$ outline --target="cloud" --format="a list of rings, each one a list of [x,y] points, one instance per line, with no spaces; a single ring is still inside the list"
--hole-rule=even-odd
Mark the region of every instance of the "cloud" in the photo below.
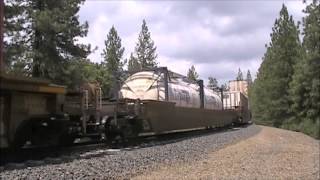
[[[80,39],[80,42],[93,44],[91,46],[98,46],[98,50],[89,56],[91,61],[98,62],[102,61],[101,54],[107,34],[113,24],[122,39],[122,43],[125,48],[125,58],[129,57],[130,53],[133,52],[141,28],[142,20],[146,19],[152,37],[157,47],[158,59],[160,66],[167,66],[174,71],[185,75],[191,65],[195,66],[201,78],[205,79],[209,76],[213,76],[224,82],[235,78],[239,67],[242,69],[245,75],[248,68],[254,77],[261,63],[261,58],[265,51],[265,44],[270,41],[270,35],[273,24],[278,15],[282,5],[281,1],[178,1],[93,1],[87,0],[81,8],[79,13],[81,22],[89,21],[89,32],[87,37]],[[302,11],[306,5],[299,1],[286,2],[290,14],[292,14],[296,21],[301,19],[304,15]]]

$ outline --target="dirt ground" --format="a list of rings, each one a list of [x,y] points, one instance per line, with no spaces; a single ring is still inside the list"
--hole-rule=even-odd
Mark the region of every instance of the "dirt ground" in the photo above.
[[[236,143],[214,152],[209,153],[207,158],[190,164],[173,164],[170,166],[160,166],[160,168],[152,172],[147,172],[132,179],[305,179],[307,180],[320,179],[320,142],[304,134],[275,128],[261,126],[262,129],[260,133],[246,140]]]

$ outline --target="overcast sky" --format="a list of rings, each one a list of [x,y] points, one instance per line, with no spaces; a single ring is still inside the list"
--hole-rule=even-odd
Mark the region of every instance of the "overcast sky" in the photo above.
[[[182,74],[186,74],[191,65],[195,65],[197,71],[202,79],[206,80],[210,76],[216,77],[219,82],[224,82],[235,78],[239,67],[246,76],[248,68],[254,78],[261,63],[261,59],[265,51],[265,44],[270,41],[270,34],[275,20],[278,16],[283,2],[288,8],[289,13],[293,16],[296,21],[300,21],[303,16],[302,10],[306,6],[300,1],[286,1],[282,0],[264,1],[255,0],[243,1],[230,0],[224,1],[193,1],[189,0],[179,1],[119,1],[87,0],[80,10],[80,18],[81,22],[88,21],[89,25],[89,32],[87,37],[79,40],[84,43],[90,43],[93,47],[98,46],[97,50],[89,56],[90,60],[94,62],[101,62],[102,59],[101,54],[104,47],[104,41],[112,25],[114,25],[122,39],[122,44],[125,48],[125,53],[124,58],[127,58],[134,49],[141,28],[142,20],[145,19],[151,33],[151,37],[154,41],[157,48],[159,66],[165,66],[174,71]]]

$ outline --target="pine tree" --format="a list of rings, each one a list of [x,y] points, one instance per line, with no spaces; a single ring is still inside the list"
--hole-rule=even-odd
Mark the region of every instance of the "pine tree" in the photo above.
[[[91,62],[87,59],[80,59],[82,60],[74,61],[70,62],[68,69],[68,77],[70,78],[67,78],[65,83],[69,85],[69,88],[75,90],[79,90],[81,85],[86,82],[93,82],[97,81],[100,85],[104,84],[99,80],[103,79],[104,80],[109,78],[106,76],[102,78],[100,76],[101,68],[101,64],[93,63]]]
[[[139,62],[137,59],[137,58],[134,57],[132,53],[131,52],[130,57],[128,63],[128,70],[130,73],[137,72],[141,69]]]
[[[27,76],[30,75],[30,67],[28,66],[31,62],[26,59],[27,51],[27,40],[26,36],[27,32],[26,31],[27,29],[23,27],[28,19],[26,16],[21,15],[26,12],[26,4],[21,3],[16,0],[9,0],[5,3],[4,12],[5,10],[4,19],[4,56],[4,60],[6,71],[11,73],[18,74],[23,74]]]
[[[104,59],[104,65],[105,73],[107,73],[110,75],[111,79],[109,79],[109,82],[111,82],[111,87],[102,87],[104,94],[107,94],[108,92],[112,93],[110,95],[111,97],[115,97],[119,88],[119,79],[123,73],[123,67],[125,63],[125,62],[122,61],[123,54],[125,49],[122,47],[121,40],[121,39],[113,25],[107,36],[107,40],[105,42],[105,48],[103,51],[102,55]]]
[[[208,83],[207,87],[212,90],[217,91],[219,88],[217,79],[212,77],[209,77],[208,79]]]
[[[123,67],[125,63],[126,62],[121,61],[123,56],[124,50],[125,50],[121,43],[121,39],[113,25],[107,36],[107,40],[105,42],[105,48],[103,51],[102,55],[104,59],[104,61],[106,65],[106,70],[112,74],[116,74],[117,75],[123,71]]]
[[[192,81],[198,81],[196,80],[200,77],[199,76],[195,69],[194,65],[192,65],[190,69],[189,69],[187,74],[187,78]]]
[[[5,52],[9,52],[6,57],[6,61],[9,67],[9,71],[17,65],[26,73],[35,77],[40,77],[49,79],[57,83],[63,83],[67,81],[70,62],[86,58],[90,50],[90,46],[77,43],[76,38],[86,36],[88,28],[88,23],[80,24],[77,14],[84,0],[57,0],[53,1],[49,0],[10,0],[6,5],[6,9],[10,9],[6,15],[5,21],[6,27],[10,27],[6,32]]]
[[[290,99],[292,102],[290,109],[294,116],[288,121],[287,127],[296,130],[302,131],[306,133],[315,137],[320,138],[320,77],[320,25],[319,21],[320,13],[320,5],[319,1],[314,1],[309,5],[308,5],[304,11],[307,15],[303,20],[303,36],[303,48],[305,49],[305,53],[301,61],[298,62],[294,68],[294,72],[290,86]]]
[[[236,80],[238,81],[242,81],[243,79],[243,75],[241,70],[239,67],[238,74]]]
[[[136,58],[138,60],[141,69],[148,69],[152,68],[157,67],[157,63],[158,64],[156,60],[157,58],[156,49],[156,45],[155,47],[154,42],[151,38],[151,35],[146,24],[146,22],[147,21],[143,20],[142,27],[141,31],[139,35],[138,42],[136,45],[135,49],[135,53],[134,58]]]
[[[282,125],[283,121],[290,117],[288,110],[289,108],[288,90],[293,72],[293,65],[300,59],[299,57],[301,53],[301,45],[299,39],[299,35],[298,28],[295,24],[292,16],[289,16],[286,6],[284,4],[280,12],[280,17],[275,22],[271,36],[271,41],[267,47],[267,50],[263,57],[263,61],[258,71],[257,78],[254,83],[251,95],[251,105],[254,119],[260,122],[278,127]]]
[[[250,85],[252,84],[252,79],[250,71],[248,69],[247,74],[246,80],[249,86]]]

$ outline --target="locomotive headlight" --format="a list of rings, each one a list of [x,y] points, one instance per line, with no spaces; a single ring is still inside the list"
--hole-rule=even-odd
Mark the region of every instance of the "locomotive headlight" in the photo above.
[[[43,122],[41,125],[45,127],[49,126],[48,125],[48,123],[47,122]]]

